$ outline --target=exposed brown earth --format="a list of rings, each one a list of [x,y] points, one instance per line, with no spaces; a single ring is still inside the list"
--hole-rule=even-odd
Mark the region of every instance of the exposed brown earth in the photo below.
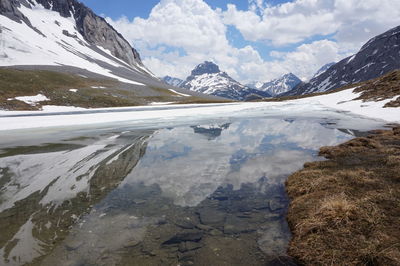
[[[343,144],[333,147],[324,147],[320,149],[320,154],[329,160],[304,164],[304,169],[290,176],[286,184],[288,194],[292,201],[288,213],[288,222],[293,234],[288,253],[296,259],[300,264],[311,265],[400,265],[400,126],[391,130],[374,131],[370,136],[353,139]]]

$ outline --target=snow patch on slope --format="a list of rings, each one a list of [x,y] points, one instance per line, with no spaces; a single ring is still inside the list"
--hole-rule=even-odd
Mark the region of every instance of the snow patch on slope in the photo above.
[[[26,103],[33,106],[37,105],[37,103],[44,101],[49,101],[50,99],[45,96],[41,94],[37,94],[39,95],[31,96],[21,96],[13,98],[9,98],[8,100],[18,100]]]
[[[227,86],[229,84],[229,80],[225,77],[221,76],[220,73],[215,73],[209,74],[207,73],[202,75],[196,76],[196,78],[186,83],[186,86],[190,87],[193,91],[201,92],[207,94],[212,94],[218,90],[219,91],[225,91],[229,90]]]
[[[359,97],[362,94],[353,92],[355,88],[344,90],[339,92],[318,96],[295,100],[290,102],[298,104],[308,104],[306,105],[318,104],[332,108],[350,112],[368,117],[386,120],[386,121],[391,122],[400,122],[400,108],[382,108],[385,104],[399,97],[400,96],[396,96],[391,99],[388,99],[381,101],[376,102],[374,101],[363,102],[362,100],[353,100]]]
[[[114,60],[102,55],[94,50],[92,46],[86,42],[83,36],[77,31],[75,20],[71,17],[66,18],[61,16],[58,12],[52,11],[35,2],[35,4],[31,9],[21,5],[19,9],[29,20],[34,28],[43,34],[40,34],[24,23],[18,23],[4,16],[0,15],[0,24],[2,27],[2,37],[0,44],[3,42],[4,50],[0,56],[0,66],[21,65],[68,65],[78,67],[128,83],[139,85],[145,85],[138,82],[120,77],[114,74],[109,70],[96,63],[96,61],[102,61],[114,67],[126,67],[127,64],[114,56],[107,49],[99,48],[104,52],[114,59]],[[145,68],[136,65],[142,72]],[[150,73],[147,69],[146,73]]]
[[[186,94],[178,92],[177,91],[173,89],[170,89],[168,90],[180,96],[186,97],[190,97],[191,95]]]

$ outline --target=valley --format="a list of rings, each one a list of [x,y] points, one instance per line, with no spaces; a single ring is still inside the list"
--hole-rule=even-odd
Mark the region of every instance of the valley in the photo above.
[[[394,1],[325,1],[319,0],[239,1],[175,0],[150,1],[32,0],[0,0],[0,266],[97,265],[101,266],[152,265],[234,265],[292,266],[299,265],[400,265],[399,167],[400,163],[400,5]]]

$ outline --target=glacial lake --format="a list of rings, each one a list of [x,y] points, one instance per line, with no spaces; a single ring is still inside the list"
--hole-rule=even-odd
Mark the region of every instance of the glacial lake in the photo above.
[[[170,121],[159,127],[159,123],[132,126],[128,123],[86,128],[69,128],[10,131],[0,131],[0,265],[283,265],[292,263],[286,257],[286,249],[291,236],[285,217],[289,201],[286,195],[284,184],[287,177],[302,167],[305,162],[319,160],[318,151],[321,146],[335,145],[364,134],[368,130],[383,127],[383,122],[343,113],[326,111],[311,116],[290,114],[269,116],[262,113],[247,116],[192,120],[185,123]]]

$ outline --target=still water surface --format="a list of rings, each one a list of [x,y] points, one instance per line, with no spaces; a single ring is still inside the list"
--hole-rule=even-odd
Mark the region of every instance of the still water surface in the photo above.
[[[28,141],[0,142],[0,265],[261,265],[274,265],[285,260],[286,249],[291,236],[285,218],[288,202],[284,187],[286,178],[308,161],[318,160],[318,149],[322,146],[339,144],[363,132],[355,130],[358,126],[342,128],[338,119],[318,118],[252,118],[227,119],[161,128],[114,127],[110,130],[89,130],[55,134],[42,133]],[[346,124],[363,124],[363,128],[376,128],[380,123],[351,116]]]

